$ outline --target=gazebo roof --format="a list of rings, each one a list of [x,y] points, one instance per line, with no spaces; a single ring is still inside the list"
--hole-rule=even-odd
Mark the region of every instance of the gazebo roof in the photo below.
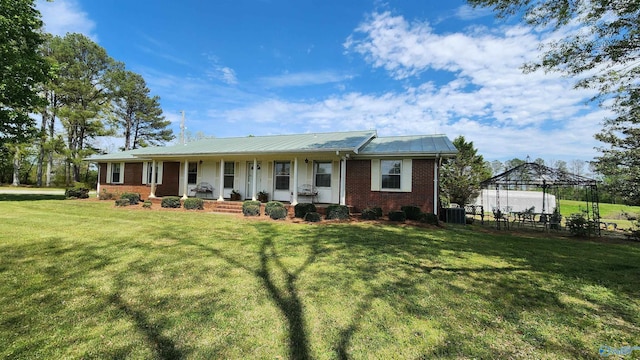
[[[552,168],[536,163],[532,163],[528,162],[515,167],[482,182],[481,186],[485,188],[491,185],[536,185],[559,186],[569,186],[573,185],[586,186],[592,186],[597,184],[596,180],[566,172],[558,169]]]

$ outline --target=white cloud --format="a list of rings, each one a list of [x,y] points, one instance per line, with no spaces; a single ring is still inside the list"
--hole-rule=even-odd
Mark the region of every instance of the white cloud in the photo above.
[[[352,75],[341,74],[331,71],[322,71],[318,72],[308,72],[288,73],[277,76],[265,77],[261,78],[260,82],[269,88],[290,87],[317,85],[332,83],[338,83],[352,78]]]
[[[97,41],[97,36],[94,32],[96,25],[81,8],[76,0],[58,0],[51,2],[43,0],[38,0],[37,5],[37,9],[41,12],[45,31],[54,35],[63,36],[68,33],[80,33],[85,35],[95,41]]]
[[[344,43],[346,51],[360,55],[373,67],[385,69],[391,78],[406,84],[403,90],[374,94],[355,92],[330,96],[324,99],[290,101],[275,99],[251,103],[247,106],[223,111],[211,110],[209,115],[220,122],[244,123],[257,122],[262,126],[280,127],[294,132],[328,130],[356,130],[376,128],[380,135],[424,134],[445,133],[451,138],[462,135],[474,143],[486,158],[505,160],[529,155],[533,158],[589,159],[595,155],[594,146],[599,145],[593,136],[607,112],[584,104],[595,93],[587,90],[573,90],[573,81],[554,74],[537,73],[522,74],[521,65],[539,55],[538,45],[543,38],[528,28],[506,27],[493,31],[478,27],[455,33],[438,34],[425,22],[408,22],[402,17],[386,12],[369,16]],[[433,69],[453,75],[445,84],[434,80],[422,80],[421,76]],[[270,79],[285,85],[308,83],[299,73]]]

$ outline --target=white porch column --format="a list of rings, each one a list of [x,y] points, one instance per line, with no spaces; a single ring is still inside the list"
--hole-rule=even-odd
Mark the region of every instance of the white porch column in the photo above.
[[[433,188],[434,193],[433,208],[433,214],[438,215],[439,202],[438,195],[438,187],[439,189],[438,180],[439,160],[437,157],[434,161],[434,190]]]
[[[342,205],[346,205],[346,162],[347,160],[344,156],[341,160],[340,182],[340,195],[339,204]]]
[[[100,193],[100,170],[101,168],[99,163],[98,165],[98,173],[97,190],[96,197],[98,197],[99,199]]]
[[[253,171],[252,178],[253,176],[252,191],[252,201],[256,201],[257,197],[257,158],[254,158],[253,164],[253,168],[252,173]]]
[[[295,206],[298,202],[298,193],[297,188],[298,190],[298,157],[294,158],[293,186],[292,195],[292,200],[291,205]]]
[[[151,185],[149,198],[155,198],[156,184],[156,175],[157,177],[156,170],[156,160],[153,160],[152,162],[151,179]]]
[[[223,193],[224,189],[224,168],[225,164],[223,159],[221,159],[220,164],[220,173],[219,192],[219,197],[217,201],[224,201]]]
[[[183,174],[184,178],[183,187],[183,194],[182,199],[187,199],[188,197],[188,168],[189,164],[188,160],[185,160],[184,165],[184,169]]]

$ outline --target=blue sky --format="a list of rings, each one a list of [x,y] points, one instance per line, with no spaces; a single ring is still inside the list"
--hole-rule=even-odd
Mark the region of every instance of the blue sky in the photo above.
[[[178,136],[181,112],[185,112],[187,131],[193,136],[199,134],[218,137],[377,129],[380,136],[418,134],[447,134],[451,140],[460,134],[473,143],[487,160],[538,157],[548,160],[591,160],[597,153],[593,148],[600,145],[593,137],[608,113],[586,102],[594,95],[593,91],[572,89],[574,81],[553,73],[523,74],[520,67],[524,62],[536,59],[540,55],[539,45],[556,35],[497,19],[487,10],[469,8],[464,1],[378,0],[320,1],[240,0],[130,1],[57,0],[37,2],[47,31],[57,35],[73,32],[83,33],[105,48],[109,55],[144,77],[153,95],[159,95],[164,113]],[[114,145],[106,141],[104,148],[114,149]]]

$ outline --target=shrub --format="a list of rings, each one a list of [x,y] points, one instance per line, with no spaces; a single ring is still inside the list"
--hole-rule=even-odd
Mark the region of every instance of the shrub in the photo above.
[[[152,202],[149,200],[145,200],[143,204],[143,208],[145,208],[150,209],[152,206]]]
[[[123,193],[120,195],[120,199],[129,199],[129,201],[131,205],[137,205],[140,201],[140,194],[136,193]]]
[[[277,208],[284,208],[284,206],[281,202],[277,201],[271,201],[265,204],[265,215],[269,216],[271,212],[272,209]]]
[[[317,210],[315,205],[311,203],[299,203],[295,205],[294,209],[294,213],[296,218],[304,218],[307,213],[312,212],[316,212]]]
[[[256,201],[249,200],[245,201],[244,200],[242,207],[242,211],[245,216],[259,216],[260,214],[260,201]]]
[[[349,219],[349,210],[347,206],[343,205],[332,204],[327,207],[326,212],[326,219],[335,219],[344,220]]]
[[[419,207],[411,205],[407,205],[409,206],[403,206],[402,205],[401,210],[405,212],[406,218],[406,219],[411,220],[419,220],[420,216],[422,213],[421,209]]]
[[[258,192],[257,196],[257,200],[263,203],[267,203],[268,201],[269,194],[264,190],[263,190],[259,192]]]
[[[378,213],[376,210],[376,209],[371,208],[367,208],[362,211],[361,218],[365,220],[375,220],[379,219]],[[378,209],[382,210],[379,208],[378,208]]]
[[[114,200],[116,197],[114,193],[108,192],[104,189],[103,190],[98,196],[99,200]]]
[[[375,212],[377,217],[380,218],[383,216],[383,211],[381,207],[374,207],[372,208]]]
[[[406,214],[404,211],[400,210],[401,211],[392,211],[388,213],[389,220],[394,221],[400,222],[404,222],[406,219]]]
[[[418,220],[421,222],[433,225],[439,225],[438,216],[432,213],[421,213]]]
[[[640,241],[640,221],[635,221],[637,222],[633,223],[633,227],[632,227],[627,235],[627,236],[630,240],[639,241]]]
[[[181,206],[180,197],[174,196],[168,196],[163,198],[161,202],[161,207],[164,208],[180,208]]]
[[[65,191],[65,197],[68,199],[85,199],[89,197],[89,189],[85,187],[73,187],[71,188],[67,188]]]
[[[587,220],[583,214],[572,214],[566,221],[566,225],[572,235],[582,237],[588,236],[589,234],[594,232],[595,228],[595,225],[593,221]]]
[[[119,207],[128,206],[130,205],[130,200],[127,198],[123,198],[115,200],[115,206]]]
[[[282,219],[286,218],[287,214],[287,209],[283,206],[281,207],[273,207],[270,211],[269,216],[273,219],[275,220]]]
[[[188,210],[203,210],[204,208],[204,200],[200,198],[186,198],[184,202],[183,207]]]
[[[321,221],[321,217],[319,213],[315,212],[309,212],[305,214],[304,219],[305,221],[312,222],[319,222]]]

